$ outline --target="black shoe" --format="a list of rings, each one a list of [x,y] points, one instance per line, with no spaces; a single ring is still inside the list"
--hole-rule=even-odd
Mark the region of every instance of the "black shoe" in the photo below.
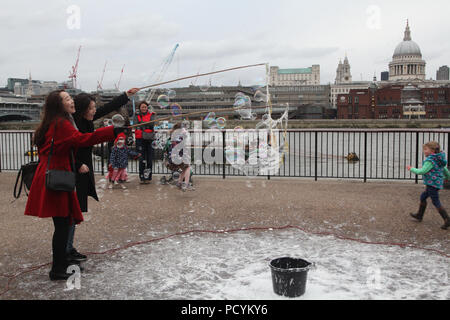
[[[76,265],[80,270],[81,273],[82,271],[83,273],[84,269],[81,265],[74,263],[68,263],[66,270],[67,271],[56,271],[52,269],[49,273],[50,280],[54,281],[61,280],[67,280],[71,276],[75,273],[74,272],[70,273],[67,272],[68,268],[72,265]]]
[[[80,262],[85,261],[87,260],[87,256],[79,253],[76,249],[72,249],[72,250],[68,255],[67,261],[75,261]]]
[[[79,267],[81,273],[82,272],[84,271],[84,267],[81,266],[81,262],[80,261],[72,260],[67,260],[67,268],[71,265],[75,265]]]
[[[69,279],[70,276],[72,276],[72,274],[65,272],[59,272],[51,270],[49,273],[50,280],[54,281],[61,280],[65,280]]]

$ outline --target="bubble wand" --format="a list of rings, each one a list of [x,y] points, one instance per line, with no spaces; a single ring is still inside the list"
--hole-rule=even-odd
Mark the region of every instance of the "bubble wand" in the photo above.
[[[139,88],[139,90],[140,90],[153,87],[180,81],[193,78],[211,75],[240,69],[255,67],[258,66],[269,65],[266,63],[259,63],[261,64],[256,64],[243,66],[230,68],[216,71],[207,73],[194,75],[180,78],[176,79],[149,85]]]

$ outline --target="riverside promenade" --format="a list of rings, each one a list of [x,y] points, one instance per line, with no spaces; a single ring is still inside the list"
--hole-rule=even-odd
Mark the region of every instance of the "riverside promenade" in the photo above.
[[[130,175],[130,182],[113,189],[108,189],[104,177],[96,175],[100,203],[89,198],[89,213],[85,214],[85,221],[76,228],[75,245],[79,251],[90,254],[90,261],[95,263],[112,259],[111,255],[128,246],[152,245],[151,240],[156,238],[194,230],[204,233],[240,229],[253,229],[244,232],[256,233],[288,226],[298,226],[307,233],[329,235],[343,239],[349,238],[360,241],[420,247],[435,251],[446,259],[450,253],[450,232],[439,229],[443,221],[430,202],[423,223],[418,223],[409,218],[409,213],[417,210],[423,186],[410,181],[378,181],[326,180],[274,178],[270,180],[262,179],[196,177],[195,181],[196,191],[183,193],[174,186],[160,185],[158,175],[150,185],[139,185],[137,175]],[[55,287],[48,279],[51,259],[52,220],[23,216],[27,198],[24,194],[15,202],[12,193],[17,172],[1,172],[0,177],[0,295],[0,299],[34,299],[33,293],[42,289],[40,283]],[[450,190],[443,190],[440,195],[443,206],[450,209]],[[64,296],[49,294],[39,298],[64,298]]]

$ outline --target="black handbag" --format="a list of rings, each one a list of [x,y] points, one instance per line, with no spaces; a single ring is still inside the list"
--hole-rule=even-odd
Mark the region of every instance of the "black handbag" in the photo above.
[[[49,169],[50,162],[53,151],[54,142],[54,138],[53,136],[50,151],[47,163],[46,173],[45,180],[45,185],[47,189],[55,191],[60,191],[71,192],[75,190],[76,182],[76,175],[73,168],[75,168],[74,162],[74,158],[72,148],[70,152],[71,154],[71,163],[72,171],[58,170],[54,169],[50,170]]]
[[[13,194],[14,198],[18,199],[20,196],[23,186],[25,186],[25,192],[28,196],[27,190],[30,190],[36,169],[39,163],[38,161],[33,161],[27,164],[23,165],[22,165],[18,173],[15,184]],[[19,179],[20,181],[20,186],[19,183]],[[19,189],[17,190],[18,185]]]

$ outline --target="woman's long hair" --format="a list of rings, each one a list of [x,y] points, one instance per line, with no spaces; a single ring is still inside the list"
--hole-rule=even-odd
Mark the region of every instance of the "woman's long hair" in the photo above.
[[[81,93],[74,97],[75,110],[77,111],[73,114],[73,115],[75,122],[78,124],[81,119],[83,118],[87,111],[92,101],[96,102],[95,97],[87,93]]]
[[[62,98],[60,95],[65,90],[58,90],[50,92],[46,98],[45,103],[43,107],[43,115],[42,120],[40,124],[36,130],[34,134],[34,143],[37,147],[41,147],[45,142],[45,135],[49,128],[51,123],[59,118],[64,118],[69,119],[69,114],[65,111]]]

